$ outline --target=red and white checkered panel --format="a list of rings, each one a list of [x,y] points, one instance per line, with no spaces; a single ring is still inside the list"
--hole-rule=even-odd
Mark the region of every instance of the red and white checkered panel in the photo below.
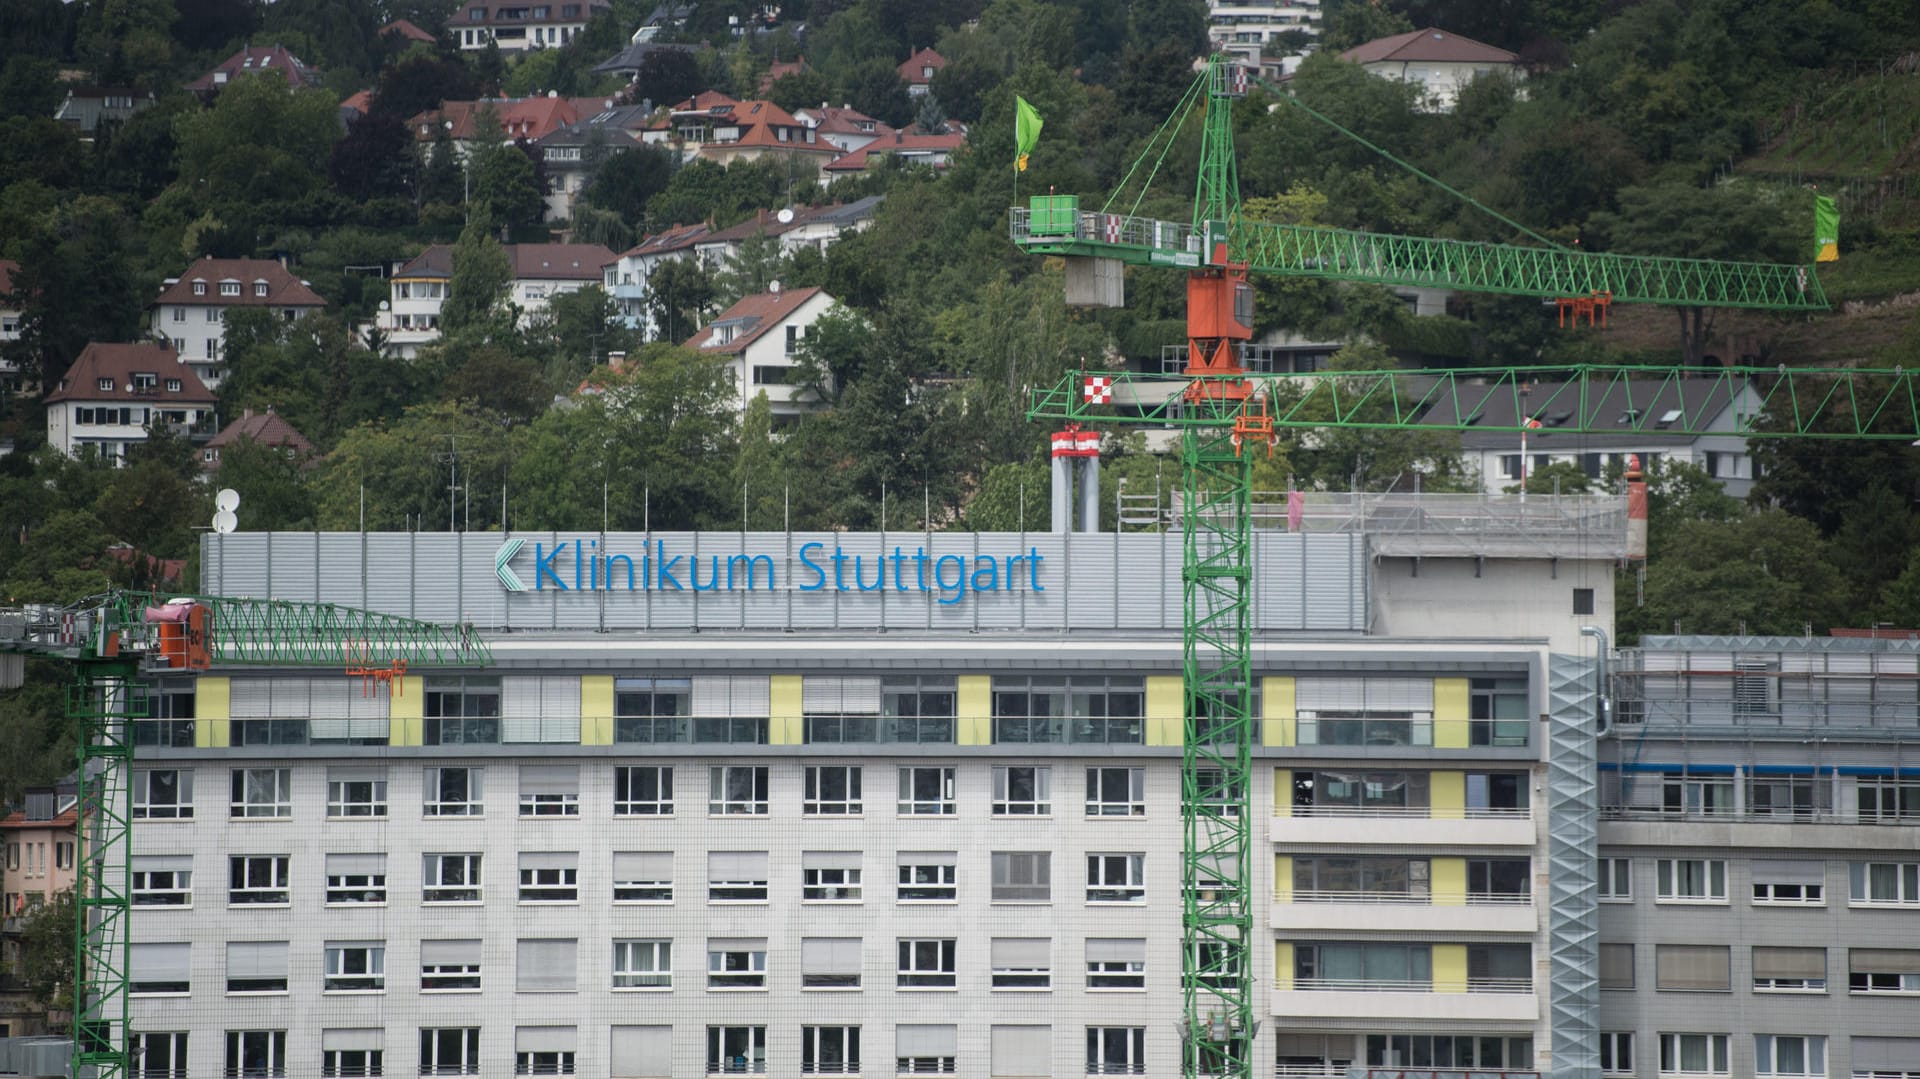
[[[1104,376],[1090,376],[1085,379],[1083,390],[1084,399],[1087,404],[1104,404],[1111,403],[1113,394],[1112,385],[1112,378]]]

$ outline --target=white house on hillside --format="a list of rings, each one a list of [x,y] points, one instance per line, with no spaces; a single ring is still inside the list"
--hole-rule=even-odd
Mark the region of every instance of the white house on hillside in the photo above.
[[[1422,91],[1422,107],[1433,112],[1451,112],[1461,89],[1475,78],[1500,72],[1521,79],[1526,74],[1517,54],[1442,30],[1428,28],[1368,41],[1341,54],[1342,59],[1358,64],[1374,75],[1420,84]]]
[[[710,232],[704,223],[674,227],[643,238],[639,243],[603,266],[604,286],[613,299],[618,313],[628,327],[641,329],[648,340],[658,340],[659,332],[647,308],[648,282],[651,274],[661,263],[673,259],[694,257],[695,244]]]
[[[739,391],[738,406],[742,413],[757,393],[766,392],[776,426],[791,422],[819,405],[806,390],[792,385],[795,351],[814,323],[837,306],[837,301],[816,286],[799,289],[762,293],[745,297],[727,309],[686,342],[687,347],[727,360]]]
[[[153,306],[150,325],[153,335],[170,342],[181,363],[190,367],[207,389],[216,389],[224,373],[222,348],[227,312],[235,308],[254,307],[268,308],[289,322],[325,307],[325,300],[277,261],[269,259],[230,259],[200,258],[178,278],[166,280]]]
[[[108,459],[123,463],[129,448],[146,440],[151,429],[162,427],[179,434],[191,434],[212,417],[216,398],[189,366],[181,363],[172,348],[153,343],[126,344],[90,342],[47,398],[47,442],[72,457],[90,445]]]
[[[14,288],[13,279],[19,270],[19,263],[9,260],[0,260],[0,345],[19,340],[22,335],[22,324],[23,312],[19,304],[9,298]],[[15,390],[21,389],[23,381],[19,363],[0,352],[0,384]]]
[[[421,346],[437,340],[440,332],[440,313],[447,294],[452,271],[452,248],[447,245],[432,245],[419,255],[396,266],[390,281],[390,297],[380,313],[379,328],[385,333],[385,349],[389,354],[408,359],[415,358]]]
[[[421,347],[439,340],[442,309],[449,292],[452,273],[452,248],[448,245],[433,245],[414,258],[396,266],[390,284],[390,296],[377,324],[387,337],[387,347],[393,354],[411,358]],[[512,275],[506,300],[519,308],[518,326],[526,328],[534,316],[544,311],[552,297],[602,282],[602,268],[616,257],[610,250],[598,244],[525,244],[504,246]]]

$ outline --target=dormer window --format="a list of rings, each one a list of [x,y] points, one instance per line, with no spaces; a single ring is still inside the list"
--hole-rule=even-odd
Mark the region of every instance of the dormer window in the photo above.
[[[230,297],[236,297],[241,295],[241,287],[240,282],[233,280],[223,280],[220,284],[220,295]]]
[[[227,72],[222,71],[214,73],[213,80],[216,85],[223,85],[228,81],[229,77]]]
[[[203,280],[196,279],[192,284],[192,291],[194,295],[203,295],[207,294],[207,283]]]
[[[177,393],[181,392],[183,387],[182,380],[175,378],[170,378],[165,381],[165,388],[168,393]]]
[[[257,279],[254,283],[253,290],[254,296],[263,298],[268,295],[268,283],[263,279]]]
[[[132,388],[136,390],[149,389],[157,383],[158,379],[157,374],[150,372],[137,372],[132,375],[131,382]]]
[[[97,387],[100,392],[113,392],[115,388],[115,380],[110,377],[102,377],[97,380]]]
[[[474,7],[469,9],[469,21],[478,23],[486,21],[487,11],[486,7]]]

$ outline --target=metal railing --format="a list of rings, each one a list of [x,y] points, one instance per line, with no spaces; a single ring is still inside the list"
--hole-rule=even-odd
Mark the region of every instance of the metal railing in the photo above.
[[[1329,991],[1395,993],[1427,993],[1524,994],[1533,992],[1532,979],[1487,977],[1458,980],[1420,979],[1416,980],[1296,978],[1293,988],[1300,991]]]
[[[1529,808],[1468,807],[1462,810],[1460,817],[1453,816],[1453,810],[1449,808],[1444,816],[1436,815],[1434,806],[1388,806],[1292,805],[1289,814],[1294,817],[1349,818],[1452,819],[1501,819],[1516,820],[1529,819],[1531,815]]]

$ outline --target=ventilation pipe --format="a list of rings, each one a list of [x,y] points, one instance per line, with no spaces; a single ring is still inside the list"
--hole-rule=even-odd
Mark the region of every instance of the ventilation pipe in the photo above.
[[[1051,532],[1058,533],[1074,532],[1074,486],[1077,480],[1080,488],[1078,531],[1088,533],[1099,532],[1099,447],[1101,436],[1098,432],[1081,430],[1077,425],[1069,425],[1068,429],[1052,434],[1051,469]]]
[[[1610,729],[1613,710],[1610,681],[1609,658],[1610,641],[1607,633],[1602,627],[1588,625],[1580,627],[1580,634],[1597,639],[1596,674],[1597,681],[1596,698],[1596,737],[1606,735]]]

